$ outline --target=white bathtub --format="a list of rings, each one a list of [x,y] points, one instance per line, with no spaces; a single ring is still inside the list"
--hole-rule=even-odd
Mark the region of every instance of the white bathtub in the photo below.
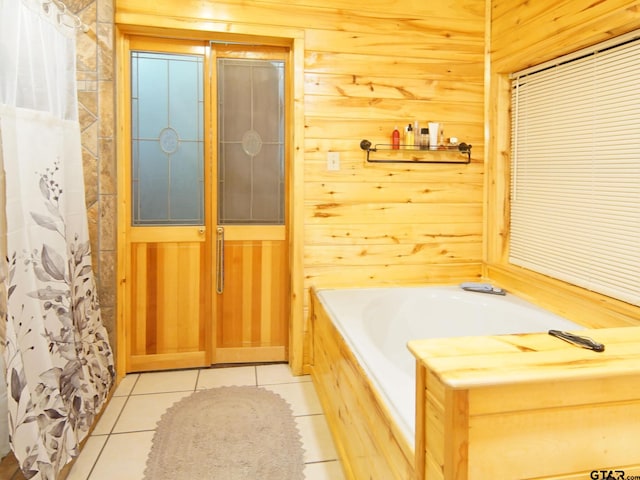
[[[335,325],[387,405],[409,445],[414,445],[415,427],[415,360],[406,347],[407,342],[414,339],[542,332],[552,329],[563,330],[579,330],[584,328],[510,294],[502,296],[464,291],[456,286],[442,287],[414,287],[320,290],[316,294]]]

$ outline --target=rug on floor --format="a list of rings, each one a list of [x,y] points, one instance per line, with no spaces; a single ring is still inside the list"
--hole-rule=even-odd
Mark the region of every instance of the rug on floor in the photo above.
[[[290,405],[277,394],[261,387],[233,386],[198,391],[176,403],[165,412],[158,423],[145,471],[145,480],[254,480],[304,480],[303,446]]]

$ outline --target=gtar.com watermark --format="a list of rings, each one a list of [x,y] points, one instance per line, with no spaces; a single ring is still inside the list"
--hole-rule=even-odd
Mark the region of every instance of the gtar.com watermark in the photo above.
[[[631,475],[627,476],[623,470],[595,470],[591,472],[590,477],[593,480],[640,480],[640,475]]]

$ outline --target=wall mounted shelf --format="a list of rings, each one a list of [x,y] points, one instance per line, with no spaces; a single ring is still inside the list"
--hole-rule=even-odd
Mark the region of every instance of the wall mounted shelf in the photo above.
[[[471,160],[471,151],[472,145],[463,143],[453,146],[441,146],[434,150],[426,149],[411,145],[401,145],[395,150],[391,144],[380,144],[372,145],[370,141],[365,139],[360,142],[360,148],[366,152],[366,161],[370,163],[425,163],[448,164],[469,164]],[[375,153],[376,158],[372,158],[371,153]]]

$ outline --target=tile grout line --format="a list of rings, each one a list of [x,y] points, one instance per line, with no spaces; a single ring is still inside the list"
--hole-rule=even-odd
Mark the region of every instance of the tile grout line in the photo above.
[[[323,464],[324,463],[338,462],[340,460],[337,458],[332,458],[334,459],[315,460],[304,462],[304,465]]]
[[[295,418],[306,417],[320,416],[324,417],[325,416],[324,413],[308,413],[310,414],[305,414],[293,415]]]
[[[196,379],[194,387],[194,392],[197,392],[202,368],[198,368],[197,371]]]

